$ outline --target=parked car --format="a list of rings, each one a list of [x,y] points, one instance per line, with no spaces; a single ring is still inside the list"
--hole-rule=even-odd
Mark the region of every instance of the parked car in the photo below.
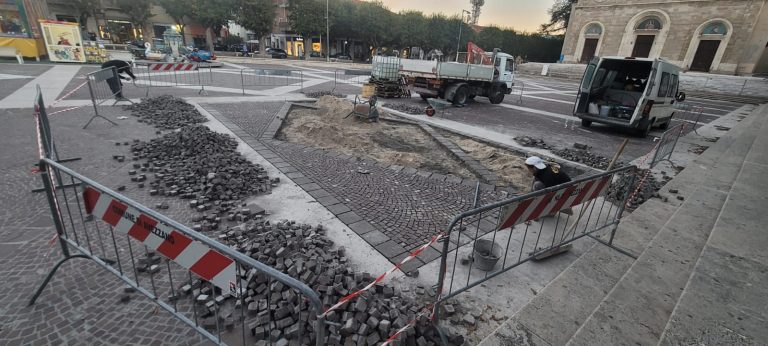
[[[580,119],[582,126],[589,127],[594,122],[615,126],[635,129],[639,135],[645,137],[655,125],[665,130],[670,124],[675,112],[674,103],[685,101],[685,93],[678,91],[680,67],[662,59],[627,58],[623,57],[604,57],[593,59],[586,68],[579,90],[573,114]]]
[[[277,48],[268,48],[266,51],[268,55],[272,57],[272,58],[283,59],[287,59],[287,53],[285,50]]]
[[[347,54],[343,53],[339,53],[331,56],[331,58],[334,58],[338,60],[352,60],[352,58]]]
[[[322,54],[319,52],[314,51],[310,53],[310,57],[313,57],[318,58],[322,57]]]

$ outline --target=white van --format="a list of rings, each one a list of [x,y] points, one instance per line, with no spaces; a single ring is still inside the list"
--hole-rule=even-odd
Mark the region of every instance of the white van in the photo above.
[[[659,126],[663,129],[668,128],[675,111],[673,103],[685,100],[685,94],[678,91],[680,67],[661,59],[651,59],[616,57],[593,58],[586,68],[574,108],[574,116],[579,117],[584,127],[589,127],[593,122],[636,129],[639,135],[646,137],[652,126]]]

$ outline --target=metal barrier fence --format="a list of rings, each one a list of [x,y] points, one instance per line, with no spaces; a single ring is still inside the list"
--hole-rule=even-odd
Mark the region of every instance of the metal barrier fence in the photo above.
[[[669,161],[679,139],[684,133],[685,123],[681,123],[665,131],[659,139],[656,150],[652,159],[649,164],[651,168],[655,167],[659,162],[666,160]]]
[[[117,124],[99,113],[98,106],[110,100],[114,100],[113,106],[120,101],[131,101],[124,98],[122,94],[122,85],[116,68],[113,67],[100,70],[87,74],[86,77],[95,114],[89,120],[83,127],[84,130],[97,116],[117,126]]]
[[[245,95],[246,86],[254,87],[260,87],[264,86],[275,87],[289,87],[292,89],[298,87],[300,92],[304,90],[304,79],[303,72],[299,70],[265,69],[247,68],[240,70],[241,87],[244,96]]]
[[[511,95],[518,97],[517,103],[523,103],[523,100],[525,88],[525,84],[523,81],[517,80],[513,83]]]
[[[350,70],[346,69],[344,70],[335,70],[334,73],[333,87],[332,92],[336,91],[337,87],[344,85],[352,85],[358,88],[367,83],[371,80],[371,70]]]
[[[121,280],[206,338],[218,344],[224,344],[224,340],[239,340],[240,344],[254,343],[258,340],[274,340],[273,330],[281,329],[286,331],[283,337],[305,344],[323,345],[325,329],[322,303],[318,294],[305,284],[244,254],[213,240],[114,191],[58,163],[49,156],[53,146],[50,131],[40,131],[38,137],[41,175],[53,221],[63,257],[52,269],[32,296],[29,304],[33,305],[61,265],[73,258],[88,259]],[[36,119],[38,130],[47,129],[44,110]],[[42,105],[42,97],[38,95],[36,106]]]
[[[197,63],[150,63],[145,66],[135,67],[134,71],[138,78],[134,83],[135,86],[146,89],[144,97],[148,97],[152,88],[173,87],[199,88],[198,94],[207,95],[205,87],[213,85],[213,70],[209,65]]]
[[[607,196],[609,191],[623,191],[614,186],[616,176],[635,172],[636,166],[628,166],[495,203],[462,213],[454,217],[447,227],[447,239],[443,243],[435,306],[526,262],[547,257],[567,250],[575,240],[588,236],[602,243],[612,247],[613,239],[624,210],[625,203],[632,189],[628,188],[620,200],[611,201]],[[610,229],[610,235],[607,241],[598,238],[592,233]],[[634,185],[634,174],[629,174],[629,187]],[[460,266],[459,263],[468,261],[467,266]]]
[[[675,117],[679,120],[681,120],[692,124],[692,131],[698,134],[697,129],[702,116],[704,112],[704,108],[700,106],[694,106],[688,103],[683,102],[679,102],[675,104],[676,113],[675,111]]]

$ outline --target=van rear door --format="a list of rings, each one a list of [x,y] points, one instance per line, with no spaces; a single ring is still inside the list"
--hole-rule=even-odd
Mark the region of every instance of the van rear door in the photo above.
[[[637,102],[637,106],[630,121],[630,124],[637,124],[645,112],[650,112],[654,104],[654,96],[656,95],[658,84],[658,79],[660,79],[660,73],[658,72],[661,61],[657,59],[653,62],[651,70],[646,83],[646,87],[641,97]],[[650,116],[650,113],[647,114]]]
[[[576,117],[578,113],[585,113],[587,112],[592,83],[600,61],[600,58],[594,57],[587,66],[584,73],[580,86],[579,92],[575,104],[573,113]]]

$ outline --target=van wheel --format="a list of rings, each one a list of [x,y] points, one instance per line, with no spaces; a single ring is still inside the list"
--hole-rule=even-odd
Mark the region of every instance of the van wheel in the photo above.
[[[670,119],[659,126],[659,128],[663,130],[667,130],[668,129],[671,122],[671,117]]]
[[[581,125],[584,127],[590,127],[592,123],[592,121],[584,119],[581,119]]]
[[[645,121],[641,121],[638,127],[637,131],[637,135],[642,138],[646,138],[649,134],[651,130],[653,122],[653,120],[647,120]]]

